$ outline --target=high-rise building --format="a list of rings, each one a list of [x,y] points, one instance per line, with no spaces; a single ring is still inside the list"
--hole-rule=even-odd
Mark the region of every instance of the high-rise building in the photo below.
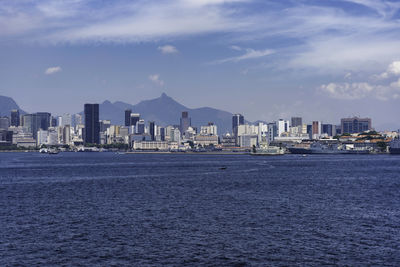
[[[25,127],[30,134],[31,132],[33,137],[36,141],[37,133],[39,129],[47,131],[50,126],[50,122],[51,114],[46,112],[40,112],[32,114],[27,114],[23,115],[22,119],[23,121],[23,127]]]
[[[358,133],[370,130],[372,130],[372,123],[370,118],[364,118],[354,117],[352,118],[342,118],[341,121],[341,133],[344,134],[348,133],[346,134]]]
[[[84,107],[85,125],[85,129],[84,142],[86,143],[90,143],[99,144],[100,140],[99,135],[100,130],[99,117],[99,104],[85,104]]]
[[[152,121],[150,122],[149,123],[149,132],[151,137],[151,141],[155,141],[155,132],[156,134],[155,130],[156,131],[155,127],[155,123],[156,122]]]
[[[37,112],[36,114],[35,112],[36,117],[37,129],[47,130],[50,126],[50,122],[51,114],[47,112]]]
[[[182,116],[180,120],[180,130],[181,134],[185,134],[184,133],[191,125],[191,119],[188,115],[188,113],[189,112],[185,111],[183,113],[182,111]]]
[[[300,117],[292,117],[291,120],[291,127],[297,127],[302,125],[302,118]]]
[[[232,133],[235,135],[237,131],[237,127],[240,125],[244,125],[244,116],[240,114],[234,114],[232,118]]]
[[[240,114],[234,114],[232,118],[232,131],[233,137],[234,137],[236,141],[236,145],[240,144],[239,143],[238,136],[238,128],[240,125],[244,125],[244,116]]]
[[[13,126],[18,127],[20,124],[20,117],[19,110],[15,109],[13,110],[11,110],[11,126]]]
[[[130,116],[130,125],[132,125],[136,127],[137,122],[140,120],[140,114],[138,113],[131,113]]]
[[[331,124],[322,124],[322,134],[325,134],[329,136],[334,136],[335,134],[335,126]]]
[[[10,121],[8,117],[0,117],[0,129],[7,130],[8,130],[8,128],[10,125]]]
[[[312,138],[315,139],[319,139],[321,135],[322,131],[322,125],[320,121],[313,121],[312,124]]]
[[[101,120],[99,121],[100,127],[100,132],[104,132],[107,131],[108,127],[109,129],[111,125],[111,121],[109,120]]]
[[[80,124],[83,124],[82,117],[82,115],[78,113],[76,114],[74,114],[73,117],[73,127],[75,127]]]
[[[135,129],[136,129],[136,133],[139,134],[144,134],[145,132],[145,123],[143,119],[142,119],[138,121],[137,121]]]
[[[71,114],[67,113],[66,113],[62,115],[62,122],[61,126],[65,126],[67,125],[72,126],[72,118]]]
[[[165,141],[165,128],[161,127],[160,130],[160,137],[161,141]]]
[[[280,136],[284,133],[290,132],[289,131],[290,124],[288,120],[279,119],[279,121],[277,121],[277,131],[278,131],[277,135]]]
[[[127,109],[126,111],[125,109],[125,126],[129,126],[133,125],[131,123],[131,115],[132,111],[131,109]]]

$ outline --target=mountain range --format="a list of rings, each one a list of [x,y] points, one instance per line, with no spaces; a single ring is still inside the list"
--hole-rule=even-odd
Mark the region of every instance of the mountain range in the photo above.
[[[16,109],[20,110],[20,114],[25,114],[26,112],[20,109],[20,108],[16,102],[11,98],[6,96],[1,96],[0,94],[0,116],[6,116],[10,117],[10,114],[11,110]]]
[[[188,111],[191,118],[192,125],[198,127],[209,124],[207,122],[212,122],[218,126],[218,133],[223,134],[227,132],[231,132],[232,122],[232,113],[208,107],[204,107],[191,109],[179,103],[164,93],[159,97],[154,99],[142,101],[135,105],[129,104],[121,101],[117,101],[113,103],[107,100],[99,105],[101,120],[110,120],[112,124],[120,125],[124,125],[124,113],[126,109],[131,109],[133,113],[140,113],[140,115],[146,122],[153,121],[158,125],[164,126],[171,125],[179,125],[181,114],[184,111]],[[19,109],[21,114],[25,114],[11,97],[0,96],[0,116],[10,116],[10,111],[13,109]]]
[[[191,118],[192,125],[198,127],[209,124],[207,122],[212,122],[218,126],[218,132],[222,134],[227,132],[231,132],[232,122],[232,113],[208,107],[197,108],[193,109],[187,107],[179,103],[164,93],[159,97],[154,99],[142,101],[135,105],[133,105],[119,101],[112,103],[109,101],[105,101],[100,104],[100,119],[105,120],[111,120],[112,124],[124,125],[124,111],[127,109],[131,109],[133,113],[140,113],[141,116],[146,122],[153,121],[158,125],[164,126],[171,125],[179,125],[181,114],[184,111],[188,111]]]

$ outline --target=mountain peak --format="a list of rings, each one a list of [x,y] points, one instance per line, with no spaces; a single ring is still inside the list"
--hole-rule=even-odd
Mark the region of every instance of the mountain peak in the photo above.
[[[168,97],[166,93],[164,91],[161,95],[161,98],[165,98]]]

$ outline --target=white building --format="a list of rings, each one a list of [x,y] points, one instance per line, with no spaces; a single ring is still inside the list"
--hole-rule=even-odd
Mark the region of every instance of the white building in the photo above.
[[[287,133],[289,132],[290,122],[288,120],[284,120],[280,119],[280,120],[276,122],[277,126],[277,135],[278,137],[282,135],[283,133]]]
[[[200,135],[218,135],[217,130],[217,125],[212,124],[214,123],[210,123],[206,126],[201,126]]]

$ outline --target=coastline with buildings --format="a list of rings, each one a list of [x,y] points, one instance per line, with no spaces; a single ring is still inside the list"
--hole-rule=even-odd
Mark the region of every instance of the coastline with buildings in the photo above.
[[[47,112],[40,112],[29,114],[20,114],[20,110],[10,110],[10,116],[0,117],[0,151],[37,151],[44,148],[51,148],[60,151],[77,151],[103,152],[107,151],[137,153],[192,153],[235,154],[252,153],[268,146],[282,149],[284,153],[311,154],[337,153],[344,154],[395,153],[399,135],[397,131],[376,132],[373,127],[371,119],[358,117],[342,118],[339,124],[330,124],[319,121],[304,124],[302,117],[292,117],[288,119],[281,119],[271,122],[248,123],[242,114],[232,114],[232,131],[221,134],[218,130],[218,126],[212,122],[199,127],[192,125],[192,119],[188,111],[183,110],[180,117],[175,120],[180,124],[168,125],[159,125],[154,121],[145,121],[140,114],[128,109],[120,116],[124,118],[124,125],[113,125],[110,120],[100,120],[99,104],[85,104],[83,114],[64,114],[60,116],[54,116]]]

